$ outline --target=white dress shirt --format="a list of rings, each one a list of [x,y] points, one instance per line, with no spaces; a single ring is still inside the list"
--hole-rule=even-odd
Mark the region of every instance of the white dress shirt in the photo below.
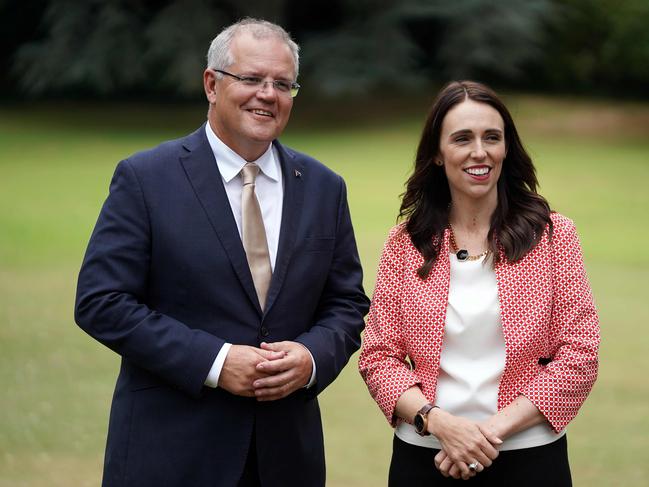
[[[435,405],[452,414],[478,421],[483,421],[497,412],[499,383],[505,366],[506,353],[501,321],[496,276],[490,261],[484,262],[484,258],[473,261],[459,261],[454,254],[450,254],[450,282],[443,348],[441,353]],[[541,446],[559,439],[564,433],[555,434],[547,422],[543,422],[513,435],[497,448],[502,451]],[[438,439],[432,435],[423,437],[417,434],[412,425],[404,422],[397,427],[395,434],[403,441],[420,446],[442,449]]]
[[[258,159],[253,162],[259,166],[260,171],[255,181],[255,192],[260,206],[266,234],[272,270],[274,271],[278,247],[283,205],[283,181],[279,156],[273,145],[269,144],[268,148]],[[240,173],[247,161],[234,151],[218,138],[208,122],[205,126],[207,138],[214,155],[241,239],[242,232],[242,215],[241,208],[242,180]],[[218,384],[218,380],[226,357],[231,347],[231,343],[226,343],[219,352],[208,374],[205,385],[215,388]],[[311,386],[315,381],[315,363],[311,355],[313,366],[312,375],[307,387]]]
[[[281,222],[283,203],[283,182],[279,156],[275,148],[270,143],[267,150],[255,161],[251,161],[259,166],[260,171],[255,181],[255,193],[259,202],[266,233],[272,271],[275,267]],[[216,161],[236,223],[240,238],[242,235],[242,215],[241,208],[242,180],[240,173],[244,166],[248,162],[222,142],[207,123],[206,130],[208,141],[213,151]]]

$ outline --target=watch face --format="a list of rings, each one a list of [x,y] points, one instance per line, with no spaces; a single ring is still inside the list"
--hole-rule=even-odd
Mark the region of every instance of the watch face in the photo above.
[[[418,414],[418,415],[415,416],[414,421],[414,426],[417,432],[423,432],[424,425],[424,421],[422,416]]]

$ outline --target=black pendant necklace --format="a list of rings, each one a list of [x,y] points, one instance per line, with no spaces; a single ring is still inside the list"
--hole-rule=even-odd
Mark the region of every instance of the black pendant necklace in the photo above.
[[[456,252],[456,256],[459,261],[464,261],[468,259],[469,255],[469,254],[468,250],[464,249],[461,249]]]
[[[467,261],[472,261],[477,260],[485,256],[489,253],[489,249],[486,250],[479,255],[471,256],[470,255],[467,249],[459,249],[457,244],[455,238],[452,226],[449,221],[450,238],[450,242],[451,246],[456,252],[455,254],[457,259],[462,262]]]

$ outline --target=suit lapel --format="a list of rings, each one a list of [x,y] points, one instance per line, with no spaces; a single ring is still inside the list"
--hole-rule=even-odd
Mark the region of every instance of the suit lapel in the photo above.
[[[277,258],[267,298],[266,312],[270,309],[280,292],[288,267],[293,250],[298,228],[304,196],[304,185],[303,178],[309,176],[304,173],[304,168],[292,152],[285,149],[279,142],[275,141],[274,144],[279,154],[284,183],[284,191],[282,215]]]
[[[180,160],[183,166],[197,197],[200,201],[214,230],[226,253],[247,295],[260,314],[261,310],[243,247],[217,164],[205,133],[205,125],[187,138],[184,144],[187,153],[181,155]]]

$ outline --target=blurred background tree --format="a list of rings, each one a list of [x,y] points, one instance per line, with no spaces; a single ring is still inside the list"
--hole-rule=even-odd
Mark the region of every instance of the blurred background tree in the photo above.
[[[649,97],[649,3],[645,0],[404,0],[397,2],[389,0],[251,0],[247,1],[187,0],[158,1],[142,0],[37,0],[23,3],[16,0],[0,3],[0,69],[4,96],[146,96],[182,98],[202,97],[200,77],[209,40],[224,26],[244,16],[262,17],[284,25],[302,46],[301,79],[310,92],[333,95],[370,94],[386,88],[409,92],[451,79],[474,78],[511,89]]]
[[[649,2],[645,0],[563,0],[554,2],[557,8],[545,32],[544,55],[533,69],[538,81],[533,87],[542,87],[541,83],[556,91],[587,92],[619,95],[632,94],[645,98],[649,97],[649,31],[647,27],[649,20]]]

